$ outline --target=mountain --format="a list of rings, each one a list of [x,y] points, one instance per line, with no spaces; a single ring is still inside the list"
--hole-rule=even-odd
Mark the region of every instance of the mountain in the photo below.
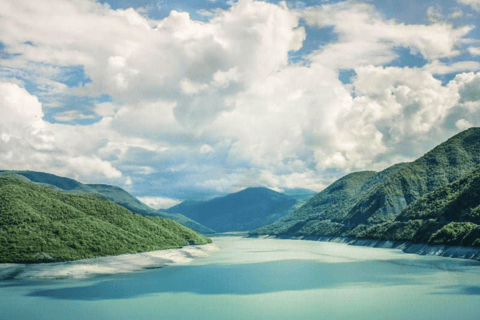
[[[213,234],[215,231],[202,225],[199,223],[179,213],[170,213],[151,208],[143,203],[126,191],[118,187],[102,184],[87,184],[90,188],[106,197],[109,200],[123,206],[129,210],[136,213],[149,216],[157,216],[179,222],[183,225],[197,232],[204,234]]]
[[[211,242],[211,240],[173,221],[156,217],[147,217],[135,214],[125,208],[105,199],[99,199],[88,194],[80,195],[57,190],[22,179],[16,178],[14,173],[0,175],[0,262],[24,263],[74,260],[101,256],[176,248],[193,243],[203,244]]]
[[[362,186],[374,176],[376,172],[370,171],[364,171],[350,174],[338,180],[321,192],[312,197],[302,206],[274,223],[255,230],[252,234],[306,234],[308,235],[315,234],[312,229],[316,229],[318,223],[327,220],[334,229],[337,227],[343,227],[343,225],[331,221],[342,221],[346,218],[348,211],[354,204],[357,197],[360,193]]]
[[[245,189],[239,192],[202,202],[183,202],[164,211],[175,213],[180,213],[218,232],[252,230],[266,224],[274,222],[288,213],[296,203],[296,200],[284,194],[276,192],[267,188],[256,187]]]
[[[408,241],[435,244],[455,245],[480,247],[480,166],[477,166],[473,171],[458,180],[439,188],[410,204],[392,221],[372,225],[363,229],[357,228],[352,235],[359,238],[364,238],[384,240]]]
[[[88,194],[100,198],[105,198],[126,208],[131,211],[142,215],[153,216],[157,216],[176,221],[195,231],[205,234],[209,234],[214,233],[214,231],[180,214],[173,214],[155,210],[149,207],[143,203],[126,191],[118,187],[104,184],[84,184],[73,179],[57,176],[49,173],[29,171],[0,171],[4,175],[9,172],[25,177],[31,181],[45,185],[53,186],[56,188],[76,194]]]
[[[295,199],[300,202],[307,200],[317,194],[317,192],[309,189],[297,188],[293,188],[295,189],[287,189],[282,193],[290,197]]]
[[[274,224],[255,230],[251,235],[266,234],[282,236],[357,236],[374,225],[394,221],[405,208],[422,197],[461,178],[480,163],[480,128],[471,128],[456,135],[413,162],[397,164],[377,173],[373,172],[356,173],[345,176],[312,198],[304,205]]]

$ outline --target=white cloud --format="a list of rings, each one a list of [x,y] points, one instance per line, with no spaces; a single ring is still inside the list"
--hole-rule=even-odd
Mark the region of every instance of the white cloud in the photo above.
[[[167,209],[176,205],[180,203],[181,201],[177,199],[176,199],[161,197],[146,196],[144,197],[138,197],[139,200],[148,206],[155,209]]]
[[[480,70],[480,62],[474,61],[463,61],[452,63],[448,65],[438,61],[435,61],[431,63],[426,65],[422,69],[426,70],[432,74],[445,74]]]
[[[109,102],[104,102],[106,103],[100,103],[96,105],[95,106],[94,110],[97,115],[104,117],[109,117],[114,116],[117,110],[117,107],[113,104]]]
[[[84,176],[91,176],[97,173],[101,173],[105,175],[106,178],[119,178],[122,176],[121,172],[114,168],[109,162],[101,160],[101,159],[95,156],[89,157],[77,156],[79,157],[68,157],[65,161],[70,168],[76,168],[75,173]]]
[[[0,39],[10,50],[22,54],[7,61],[12,67],[26,67],[30,64],[52,66],[51,74],[60,66],[81,65],[92,82],[75,90],[75,94],[109,94],[113,101],[95,105],[91,110],[103,120],[87,127],[43,122],[42,106],[36,98],[17,85],[4,84],[0,117],[1,160],[5,167],[48,171],[84,179],[99,176],[127,185],[134,183],[155,190],[160,184],[165,192],[179,179],[178,188],[197,187],[225,192],[260,184],[274,189],[303,187],[320,190],[335,177],[355,169],[380,169],[395,162],[412,159],[424,153],[427,137],[434,138],[440,143],[444,134],[441,127],[454,110],[461,110],[451,123],[458,129],[480,123],[475,116],[478,102],[471,98],[477,85],[477,74],[467,73],[445,86],[431,75],[478,70],[478,61],[464,61],[448,64],[437,62],[441,58],[457,55],[463,37],[470,31],[470,27],[455,28],[450,24],[409,25],[386,19],[372,6],[353,2],[330,4],[304,10],[290,10],[283,4],[277,5],[260,1],[240,0],[227,10],[219,10],[206,22],[193,20],[188,13],[173,11],[163,20],[151,20],[132,10],[113,10],[94,1],[21,1],[0,3]],[[304,17],[311,26],[332,27],[339,38],[311,54],[305,64],[289,64],[289,53],[300,48],[307,34],[299,24],[299,17]],[[385,68],[380,66],[395,59],[397,47],[405,47],[431,61],[422,68]],[[355,69],[356,74],[348,86],[339,81],[338,68]],[[72,110],[57,115],[57,119],[67,121],[84,117],[89,113]],[[63,93],[67,88],[50,82],[48,92]],[[164,198],[144,198],[159,207]],[[326,175],[333,167],[335,174]]]
[[[379,159],[387,156],[407,159],[413,156],[420,156],[425,136],[435,136],[449,112],[458,102],[459,98],[458,89],[454,85],[444,86],[428,72],[420,69],[396,68],[389,68],[369,66],[355,69],[357,75],[353,82],[356,95],[348,112],[340,115],[336,120],[338,126],[331,143],[333,147],[331,152],[324,148],[316,150],[319,168],[328,168],[335,167],[347,170],[354,168],[365,168],[380,169],[376,164],[389,165],[393,163],[383,163]]]
[[[443,15],[442,14],[437,7],[431,6],[427,9],[427,14],[429,18],[430,22],[437,22],[443,19]]]
[[[8,83],[0,83],[0,135],[3,142],[0,148],[0,162],[3,169],[10,169],[25,170],[25,169],[46,171],[74,177],[90,177],[100,174],[108,178],[117,178],[121,176],[121,172],[114,168],[110,162],[101,159],[88,151],[87,144],[92,149],[92,141],[82,134],[77,135],[79,130],[75,127],[51,124],[44,121],[42,107],[38,99],[16,84]],[[79,148],[81,140],[85,145]]]
[[[480,0],[457,0],[457,2],[467,5],[471,6],[474,9],[478,11],[480,11]]]
[[[460,119],[455,123],[456,127],[460,130],[465,130],[473,126],[471,123],[464,119]]]
[[[472,47],[468,48],[468,50],[470,53],[470,54],[478,56],[480,56],[480,47]]]
[[[74,120],[77,120],[92,119],[96,117],[93,115],[86,115],[83,113],[79,111],[75,110],[71,110],[63,112],[57,113],[53,116],[57,121],[66,122],[70,122]]]
[[[459,18],[463,16],[463,11],[459,10],[458,11],[454,11],[450,16],[450,17],[455,18]]]
[[[303,14],[309,25],[322,28],[332,26],[339,37],[339,41],[326,45],[310,56],[310,60],[339,68],[348,69],[370,64],[379,65],[387,63],[395,59],[396,55],[393,50],[396,47],[408,47],[414,53],[419,53],[426,59],[430,60],[457,55],[459,52],[456,47],[462,37],[470,31],[471,27],[454,28],[451,24],[437,23],[429,25],[409,25],[397,22],[393,20],[386,21],[371,5],[351,2],[341,2],[339,3],[306,9]]]

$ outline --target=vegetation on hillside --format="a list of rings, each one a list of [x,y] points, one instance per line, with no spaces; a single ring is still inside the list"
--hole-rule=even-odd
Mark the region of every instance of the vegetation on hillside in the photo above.
[[[135,213],[147,216],[156,216],[175,221],[197,232],[204,234],[213,234],[215,231],[179,213],[169,213],[162,210],[156,210],[146,205],[126,191],[118,187],[102,184],[88,184],[90,188],[106,197],[109,200],[122,206]]]
[[[470,173],[452,183],[439,188],[412,203],[407,207],[392,221],[369,226],[361,225],[350,232],[351,236],[362,238],[419,242],[434,244],[459,245],[466,246],[480,246],[480,165]]]
[[[203,244],[211,242],[211,240],[175,222],[157,217],[145,217],[131,212],[123,207],[106,200],[97,199],[86,195],[77,195],[55,190],[23,180],[12,177],[0,177],[0,262],[20,262],[24,263],[74,260],[99,256],[112,255],[176,248],[193,243]]]
[[[30,181],[44,185],[55,190],[56,189],[67,191],[71,193],[93,197],[101,199],[107,199],[126,208],[135,213],[148,216],[157,216],[179,222],[183,225],[193,230],[203,234],[212,234],[214,231],[179,213],[168,213],[151,208],[143,203],[126,191],[118,187],[104,184],[84,184],[73,179],[57,176],[49,173],[30,171],[0,171],[0,176],[10,176],[18,178],[25,177]]]
[[[445,244],[478,245],[478,202],[480,197],[477,186],[476,171],[471,172],[480,162],[480,128],[472,128],[462,132],[441,144],[414,162],[398,164],[378,173],[367,172],[350,174],[340,179],[299,208],[274,224],[252,231],[252,235],[267,234],[281,236],[340,236],[408,241],[437,244]]]
[[[337,233],[343,229],[343,221],[349,210],[353,205],[363,185],[376,174],[372,171],[365,171],[350,174],[336,181],[324,190],[308,200],[304,205],[272,224],[259,228],[250,234],[268,234],[289,235],[293,234],[302,235],[328,235]]]

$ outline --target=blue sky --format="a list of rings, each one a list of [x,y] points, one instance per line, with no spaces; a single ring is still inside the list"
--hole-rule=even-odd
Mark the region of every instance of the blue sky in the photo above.
[[[480,125],[480,33],[480,0],[420,1],[253,1],[167,1],[22,0],[0,2],[0,168],[44,171],[78,179],[88,183],[110,183],[126,189],[148,204],[158,208],[167,207],[186,199],[206,199],[254,186],[264,186],[280,191],[303,188],[319,191],[342,175],[359,170],[381,170],[395,163],[413,160],[449,137],[469,127]]]

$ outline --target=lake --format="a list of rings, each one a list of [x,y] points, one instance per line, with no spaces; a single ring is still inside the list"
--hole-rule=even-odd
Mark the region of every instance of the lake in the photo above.
[[[222,249],[209,257],[197,259],[186,265],[175,265],[133,273],[97,277],[88,279],[40,280],[18,280],[0,281],[0,319],[90,319],[190,319],[372,319],[480,319],[480,263],[475,261],[405,254],[396,250],[349,246],[345,244],[294,240],[264,239],[252,239],[237,237],[215,237],[214,242]]]

